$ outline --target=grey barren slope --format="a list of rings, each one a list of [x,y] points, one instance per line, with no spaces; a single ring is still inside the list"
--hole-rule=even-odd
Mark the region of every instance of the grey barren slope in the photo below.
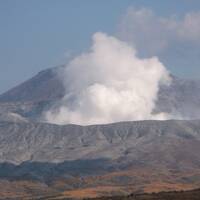
[[[18,164],[26,161],[35,162],[43,162],[60,163],[66,161],[85,159],[108,159],[114,162],[120,161],[121,165],[127,166],[132,163],[141,163],[152,166],[162,165],[164,167],[169,166],[173,168],[198,168],[200,165],[200,121],[142,121],[140,122],[123,122],[105,125],[80,126],[76,125],[71,125],[59,126],[51,124],[37,123],[24,123],[0,122],[0,163],[7,162]]]

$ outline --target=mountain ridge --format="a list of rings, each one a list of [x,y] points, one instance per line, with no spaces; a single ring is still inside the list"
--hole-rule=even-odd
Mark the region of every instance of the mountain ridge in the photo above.
[[[6,192],[12,191],[12,195],[17,195],[19,191],[23,191],[22,195],[26,194],[26,189],[29,188],[29,194],[33,198],[39,195],[46,196],[55,192],[65,197],[77,197],[78,194],[85,193],[83,197],[87,197],[94,193],[98,196],[122,194],[127,194],[137,191],[143,192],[160,191],[165,191],[200,188],[200,157],[199,153],[200,149],[200,120],[185,120],[151,121],[122,122],[110,124],[83,126],[70,124],[68,125],[58,125],[34,122],[0,122],[0,185],[1,183],[5,186],[0,189],[0,195],[4,196]],[[7,187],[12,189],[6,190]]]

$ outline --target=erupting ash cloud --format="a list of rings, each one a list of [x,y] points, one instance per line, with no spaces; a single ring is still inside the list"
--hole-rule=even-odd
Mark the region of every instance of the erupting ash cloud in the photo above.
[[[169,73],[157,57],[154,57],[146,59],[140,59],[137,55],[136,49],[121,41],[114,37],[109,36],[103,33],[95,33],[93,37],[93,44],[89,52],[84,53],[70,61],[66,66],[63,73],[63,80],[66,91],[66,95],[59,104],[59,107],[53,108],[46,113],[46,120],[52,123],[61,124],[73,123],[85,125],[86,124],[108,123],[113,122],[131,120],[164,119],[168,118],[167,114],[163,113],[159,114],[152,114],[160,84],[169,84],[170,82]]]

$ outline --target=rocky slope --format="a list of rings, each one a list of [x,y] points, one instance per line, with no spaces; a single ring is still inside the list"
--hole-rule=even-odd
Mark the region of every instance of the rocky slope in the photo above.
[[[114,161],[120,159],[120,163],[139,162],[154,165],[162,164],[164,166],[168,166],[182,168],[190,168],[200,166],[200,156],[198,152],[200,151],[200,121],[142,121],[138,122],[123,122],[105,125],[80,126],[76,125],[71,125],[59,126],[51,124],[37,123],[24,123],[0,122],[0,153],[0,162],[9,162],[19,164],[25,161],[38,162],[52,162],[60,163],[68,160],[91,159],[108,159]]]
[[[59,126],[50,124],[21,122],[17,123],[4,121],[0,123],[0,163],[6,163],[21,164],[18,168],[22,167],[25,171],[33,165],[39,168],[46,164],[45,170],[48,165],[58,171],[63,167],[67,167],[65,172],[71,168],[77,170],[74,166],[79,165],[85,166],[87,165],[93,169],[90,173],[100,171],[112,171],[124,169],[129,169],[129,167],[137,167],[135,168],[145,167],[165,169],[172,169],[180,171],[199,169],[200,163],[200,121],[152,121],[130,122],[122,122],[113,124],[103,125],[84,126],[72,125]],[[12,174],[12,167],[10,164],[10,172],[7,174]],[[102,170],[95,171],[99,166]]]
[[[0,195],[8,195],[10,190],[15,200],[20,190],[21,197],[29,194],[33,199],[37,196],[60,195],[64,197],[76,197],[82,193],[82,197],[95,197],[93,196],[128,194],[132,192],[152,192],[200,188],[200,157],[199,153],[200,149],[200,121],[194,120],[192,121],[155,121],[123,122],[111,124],[86,126],[70,125],[60,126],[51,124],[28,122],[12,122],[4,121],[0,122],[0,183],[5,187],[0,188]]]

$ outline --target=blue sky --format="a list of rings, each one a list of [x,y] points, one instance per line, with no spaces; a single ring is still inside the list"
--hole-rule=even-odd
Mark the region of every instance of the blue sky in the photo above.
[[[198,12],[200,9],[200,4],[199,0],[168,0],[166,1],[156,0],[79,0],[17,0],[0,0],[0,89],[1,93],[21,82],[29,78],[41,70],[53,66],[65,63],[69,54],[73,56],[87,49],[90,45],[91,41],[91,37],[95,32],[100,31],[105,32],[112,35],[116,35],[119,23],[121,19],[127,11],[128,7],[134,7],[138,9],[143,7],[150,9],[159,17],[168,17],[172,15],[176,15],[180,18],[189,12]],[[200,68],[196,59],[194,67],[189,67],[185,66],[181,68],[179,62],[173,61],[168,63],[170,71],[175,74],[186,77],[200,77]],[[197,54],[200,49],[198,45],[194,50]],[[186,48],[191,44],[187,43]]]

